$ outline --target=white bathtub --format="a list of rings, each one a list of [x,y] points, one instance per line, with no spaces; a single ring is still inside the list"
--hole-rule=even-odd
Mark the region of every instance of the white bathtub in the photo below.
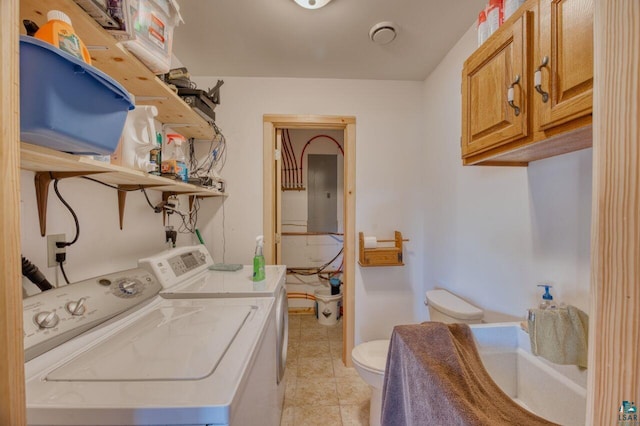
[[[557,365],[535,356],[531,352],[529,335],[521,329],[519,323],[496,323],[471,325],[482,360],[488,372],[504,392],[530,411],[550,421],[568,426],[585,424],[587,370],[573,366]]]

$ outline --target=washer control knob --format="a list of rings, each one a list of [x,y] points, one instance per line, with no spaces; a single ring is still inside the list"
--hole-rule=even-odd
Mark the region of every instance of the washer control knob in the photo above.
[[[206,260],[206,255],[203,253],[201,251],[199,257],[202,262],[204,263]]]
[[[138,285],[138,281],[131,279],[123,279],[123,280],[119,282],[118,287],[123,294],[126,295],[133,295],[137,294],[139,290]]]
[[[83,297],[76,301],[73,301],[69,302],[65,305],[66,309],[70,314],[74,316],[78,316],[82,315],[86,312],[86,308],[84,305],[86,299]]]
[[[37,325],[41,328],[52,328],[56,326],[59,322],[59,318],[55,311],[44,311],[37,313],[34,319]]]

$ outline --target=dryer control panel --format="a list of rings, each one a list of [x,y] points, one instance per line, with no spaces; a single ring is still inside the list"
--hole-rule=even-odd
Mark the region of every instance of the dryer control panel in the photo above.
[[[196,245],[198,246],[181,247],[165,251],[155,256],[139,260],[138,265],[153,273],[159,280],[164,289],[168,289],[180,283],[206,269],[215,263],[204,245]]]
[[[23,300],[23,315],[25,362],[114,317],[157,295],[162,287],[152,273],[141,268],[136,268],[97,277],[40,293]]]

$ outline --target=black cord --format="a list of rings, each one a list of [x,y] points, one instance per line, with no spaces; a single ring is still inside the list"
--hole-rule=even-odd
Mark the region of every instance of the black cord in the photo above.
[[[54,190],[58,198],[69,211],[73,217],[75,224],[76,230],[76,234],[74,238],[71,242],[57,242],[56,245],[58,248],[70,246],[76,243],[79,237],[80,232],[80,228],[78,219],[76,214],[69,204],[65,200],[61,195],[58,189],[58,185],[59,179],[54,179]]]
[[[193,207],[188,216],[182,212],[175,211],[181,218],[182,224],[178,230],[179,233],[187,234],[188,233],[194,233],[197,225],[198,216],[198,212],[200,208],[200,203],[197,197],[194,201]],[[187,216],[189,221],[187,223]]]
[[[66,283],[69,284],[70,282],[68,278],[64,269],[63,262],[64,261],[59,261],[59,266]]]
[[[83,176],[82,178],[116,190],[120,192],[128,192],[141,191],[144,195],[147,202],[150,207],[155,211],[156,207],[151,203],[144,186],[141,185],[137,188],[123,189],[117,186],[105,183],[95,179],[89,177]]]
[[[156,211],[156,207],[151,203],[147,193],[144,187],[141,187],[140,189],[144,195],[146,200],[148,204],[152,209],[152,210]]]
[[[33,283],[42,291],[46,291],[52,289],[53,287],[39,269],[26,258],[23,256],[21,256],[22,264],[22,275],[26,277]]]
[[[143,189],[143,188],[140,184],[140,187],[138,188],[123,189],[117,186],[109,184],[99,181],[99,180],[84,176],[82,176],[82,178],[102,185],[116,190],[120,192],[130,192],[137,191]]]

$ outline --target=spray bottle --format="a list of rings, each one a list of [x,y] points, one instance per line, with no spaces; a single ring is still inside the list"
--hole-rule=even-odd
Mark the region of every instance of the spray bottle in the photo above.
[[[261,235],[256,238],[256,245],[255,254],[253,260],[253,281],[256,282],[261,281],[265,279],[265,260],[263,255],[263,251],[264,237]]]

